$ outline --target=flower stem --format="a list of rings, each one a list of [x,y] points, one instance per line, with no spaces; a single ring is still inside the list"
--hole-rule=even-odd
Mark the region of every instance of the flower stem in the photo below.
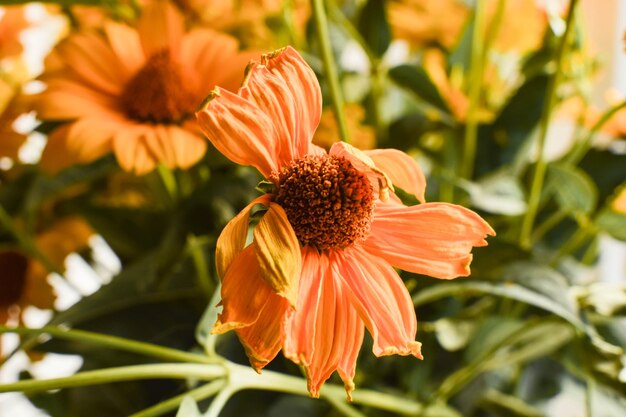
[[[566,20],[566,28],[564,33],[561,38],[556,55],[556,69],[547,86],[545,98],[545,107],[540,122],[540,126],[539,139],[537,149],[537,161],[533,175],[527,210],[522,221],[520,237],[520,245],[525,248],[529,248],[531,244],[531,235],[534,222],[539,208],[541,193],[546,172],[547,164],[544,158],[544,151],[548,129],[552,113],[556,103],[557,99],[556,91],[562,75],[562,71],[568,40],[574,24],[574,17],[578,2],[578,0],[571,0]]]
[[[328,28],[328,23],[323,0],[313,0],[313,11],[318,42],[320,46],[323,64],[332,99],[334,112],[337,122],[341,139],[343,142],[350,143],[350,139],[343,111],[343,97],[334,61]]]
[[[573,151],[567,156],[566,161],[571,164],[577,164],[583,157],[590,147],[593,137],[602,127],[607,122],[619,111],[626,108],[626,101],[624,101],[607,110],[597,122],[592,127],[584,138],[578,143]]]
[[[196,378],[204,380],[210,380],[226,376],[226,370],[223,366],[214,364],[184,364],[168,363],[166,364],[158,364],[136,365],[80,372],[72,376],[40,380],[27,380],[0,385],[0,393],[18,391],[29,392],[50,390],[123,381],[146,379],[177,379]]]
[[[189,391],[171,398],[134,414],[128,417],[157,417],[172,411],[178,408],[185,397],[189,396],[197,401],[207,398],[214,395],[224,388],[226,383],[225,380],[220,378]]]
[[[483,75],[483,63],[485,56],[483,49],[484,45],[484,20],[485,16],[484,9],[485,0],[476,0],[474,11],[474,22],[472,33],[472,45],[470,61],[469,78],[469,102],[464,139],[464,149],[461,170],[461,174],[463,178],[471,179],[473,175],[476,152],[478,131],[478,108]]]
[[[220,360],[203,355],[191,353],[147,343],[127,339],[115,336],[100,334],[82,330],[70,329],[64,329],[57,327],[50,326],[39,328],[32,328],[0,326],[0,334],[5,333],[16,333],[22,335],[30,334],[39,335],[49,335],[56,338],[68,340],[84,342],[106,347],[114,348],[165,360],[183,362],[207,364],[214,364],[222,362]]]
[[[195,267],[196,271],[198,284],[208,300],[211,298],[212,292],[214,285],[210,277],[208,264],[202,249],[203,243],[202,241],[192,234],[189,234],[187,240],[187,246]]]

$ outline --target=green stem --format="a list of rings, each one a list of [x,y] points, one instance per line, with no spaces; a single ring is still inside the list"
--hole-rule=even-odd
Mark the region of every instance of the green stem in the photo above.
[[[550,262],[550,266],[556,266],[561,259],[566,256],[570,254],[576,250],[588,239],[591,232],[590,227],[583,227],[578,229],[568,241],[563,245],[553,257]]]
[[[210,380],[226,376],[226,370],[223,366],[214,364],[169,364],[152,364],[127,366],[81,372],[68,377],[39,380],[27,380],[0,385],[0,393],[17,391],[28,392],[52,390],[80,386],[102,384],[114,382],[147,379],[179,379],[196,378],[204,380]]]
[[[187,243],[190,255],[191,255],[196,271],[198,284],[208,300],[210,299],[214,285],[210,277],[208,264],[207,264],[205,256],[202,249],[202,242],[193,235],[190,234],[187,239]]]
[[[343,97],[334,61],[330,38],[328,31],[328,24],[325,10],[323,0],[312,0],[313,4],[313,11],[316,28],[317,38],[320,46],[323,64],[332,99],[334,111],[342,142],[350,143],[350,139],[343,111]]]
[[[626,108],[626,100],[612,107],[604,113],[600,119],[595,123],[584,138],[578,143],[573,151],[567,156],[566,161],[567,162],[573,165],[577,164],[580,161],[591,146],[591,143],[594,136],[604,125],[607,122],[619,111]]]
[[[182,351],[142,342],[127,339],[115,336],[100,334],[82,330],[70,329],[65,329],[50,326],[39,328],[12,327],[0,326],[0,334],[5,333],[14,333],[22,335],[49,335],[55,338],[83,342],[145,355],[151,357],[165,360],[194,363],[211,364],[221,363],[220,360],[206,356]]]
[[[220,378],[209,383],[171,398],[134,414],[128,417],[157,417],[177,409],[185,398],[188,396],[197,401],[199,401],[214,395],[224,388],[226,381]]]
[[[546,172],[547,164],[544,158],[544,151],[550,119],[557,100],[556,91],[562,75],[562,71],[569,35],[574,25],[573,22],[578,0],[571,0],[566,20],[566,29],[559,43],[556,55],[556,69],[547,86],[545,98],[545,107],[540,122],[540,126],[539,139],[537,149],[537,161],[533,175],[529,199],[528,204],[528,208],[522,221],[520,237],[520,245],[525,248],[530,248],[532,228],[539,208],[541,193]]]
[[[176,179],[173,173],[169,168],[162,164],[157,165],[157,171],[168,196],[172,202],[176,201],[179,193]]]
[[[546,220],[537,227],[532,235],[532,241],[536,242],[543,238],[544,235],[550,230],[567,217],[567,212],[563,210],[557,210],[550,215]]]
[[[474,24],[472,34],[472,45],[470,61],[469,78],[469,102],[464,139],[464,149],[461,170],[461,174],[463,178],[471,179],[473,175],[476,152],[478,132],[478,110],[483,73],[483,66],[485,55],[483,51],[484,41],[484,8],[485,0],[476,0],[474,11]]]
[[[263,371],[263,375],[259,375],[249,367],[227,362],[230,378],[229,384],[236,390],[249,389],[269,390],[300,395],[308,395],[306,383],[304,379],[267,370]],[[375,391],[359,389],[352,393],[352,403],[364,405],[404,415],[417,415],[424,409],[420,403],[403,398]],[[344,387],[331,384],[327,384],[321,389],[320,398],[332,397],[337,400],[346,401],[346,393]]]

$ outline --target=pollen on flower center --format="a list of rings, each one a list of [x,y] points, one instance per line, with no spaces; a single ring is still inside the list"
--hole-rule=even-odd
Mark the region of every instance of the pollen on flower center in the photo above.
[[[184,76],[178,63],[173,60],[168,49],[163,49],[150,56],[143,67],[134,75],[126,85],[120,97],[120,103],[125,113],[131,118],[142,122],[161,123],[177,123],[190,116],[193,112],[198,103],[198,97],[185,86]]]
[[[26,273],[28,265],[26,257],[19,253],[14,251],[5,251],[0,253],[0,285],[0,308],[6,308],[12,305],[20,299],[26,283]]]
[[[311,245],[321,250],[345,248],[366,237],[370,229],[374,204],[373,189],[365,175],[361,174],[346,158],[329,155],[314,156],[309,155],[295,161],[281,172],[271,178],[277,185],[275,201],[283,207],[301,245]]]

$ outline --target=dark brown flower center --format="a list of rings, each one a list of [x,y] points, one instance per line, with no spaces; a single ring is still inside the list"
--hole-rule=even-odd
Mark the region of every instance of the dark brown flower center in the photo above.
[[[300,243],[317,247],[319,250],[338,249],[345,248],[365,238],[370,229],[374,204],[373,189],[365,175],[356,170],[346,158],[329,155],[315,156],[309,155],[295,161],[272,179],[277,186],[275,201],[283,207]]]
[[[131,118],[141,122],[162,123],[179,123],[192,114],[199,102],[197,94],[195,94],[185,85],[184,78],[180,65],[173,60],[168,49],[164,49],[151,55],[144,65],[126,85],[120,97],[120,101],[123,111]]]
[[[26,284],[26,275],[28,264],[27,258],[23,255],[14,251],[4,251],[0,253],[0,308],[7,308],[14,304],[20,299]]]

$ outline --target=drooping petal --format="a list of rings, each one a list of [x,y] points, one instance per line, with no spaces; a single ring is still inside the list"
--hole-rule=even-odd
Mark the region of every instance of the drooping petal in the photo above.
[[[378,168],[389,176],[393,184],[414,195],[421,203],[425,202],[424,196],[426,185],[426,179],[421,169],[415,159],[403,152],[396,149],[377,149],[363,152],[370,157]]]
[[[143,9],[140,18],[137,23],[137,27],[141,43],[146,57],[168,48],[174,56],[178,56],[181,41],[185,32],[183,17],[170,2],[160,1],[149,2]]]
[[[270,196],[266,194],[255,199],[250,203],[225,226],[217,240],[216,245],[216,268],[219,278],[223,280],[230,265],[243,249],[245,245],[248,232],[249,219],[250,213],[253,207],[258,204],[269,206],[270,200]]]
[[[335,370],[339,370],[349,396],[354,386],[352,382],[356,360],[363,336],[363,323],[352,306],[338,277],[334,276],[329,266],[327,257],[311,247],[303,247],[303,263],[300,288],[296,309],[288,312],[285,324],[285,341],[283,349],[285,356],[304,367],[306,373],[309,393],[316,398],[322,385]]]
[[[218,316],[218,320],[211,331],[212,333],[221,334],[233,329],[246,327],[254,324],[260,316],[262,311],[266,308],[266,304],[271,303],[266,313],[270,313],[280,306],[288,306],[280,302],[280,298],[271,287],[269,287],[263,278],[256,259],[254,243],[244,249],[235,257],[222,281],[221,293],[223,310]],[[280,316],[275,318],[280,321]]]
[[[201,110],[195,113],[200,127],[214,146],[223,154],[232,161],[241,165],[250,165],[255,167],[266,177],[279,168],[277,153],[277,136],[273,121],[254,104],[226,90],[216,87],[205,102]]]
[[[113,138],[113,149],[117,160],[121,168],[128,172],[132,172],[137,175],[143,175],[155,169],[158,162],[151,153],[146,143],[145,133],[145,129],[140,125],[134,127],[128,126],[128,128],[117,131]]]
[[[369,238],[362,245],[370,253],[382,257],[394,266],[410,272],[424,274],[439,278],[449,279],[470,274],[469,265],[472,259],[471,250],[473,246],[483,246],[487,244],[485,240],[486,235],[495,235],[493,229],[478,214],[461,206],[445,203],[429,203],[408,207],[395,203],[379,204],[374,211],[374,217]]]
[[[295,307],[298,291],[298,280],[301,269],[301,254],[299,242],[283,208],[275,203],[270,203],[267,211],[254,229],[254,240],[256,244],[257,259],[263,276],[268,284],[280,295],[286,298]]]
[[[322,111],[322,102],[321,89],[314,72],[294,48],[288,46],[273,53],[264,55],[261,62],[271,72],[282,79],[287,87],[291,92],[290,96],[294,98],[293,103],[290,103],[297,122],[292,138],[293,154],[299,157],[307,154],[315,130],[319,124]]]
[[[260,312],[257,320],[251,326],[235,329],[245,349],[251,365],[256,371],[260,373],[262,368],[268,364],[278,353],[281,349],[284,338],[284,318],[287,312],[290,309],[288,301],[284,298],[272,293]]]
[[[356,246],[352,248],[331,254],[331,264],[333,271],[341,280],[344,285],[353,304],[374,340],[373,351],[376,356],[397,354],[402,355],[412,355],[421,359],[420,343],[415,341],[417,326],[416,316],[411,298],[401,279],[393,268],[384,260],[366,253],[362,248]]]
[[[186,129],[176,126],[171,125],[166,127],[170,140],[170,144],[173,154],[173,161],[174,166],[184,169],[189,168],[201,159],[206,152],[207,144],[205,139],[197,134],[195,134]]]

